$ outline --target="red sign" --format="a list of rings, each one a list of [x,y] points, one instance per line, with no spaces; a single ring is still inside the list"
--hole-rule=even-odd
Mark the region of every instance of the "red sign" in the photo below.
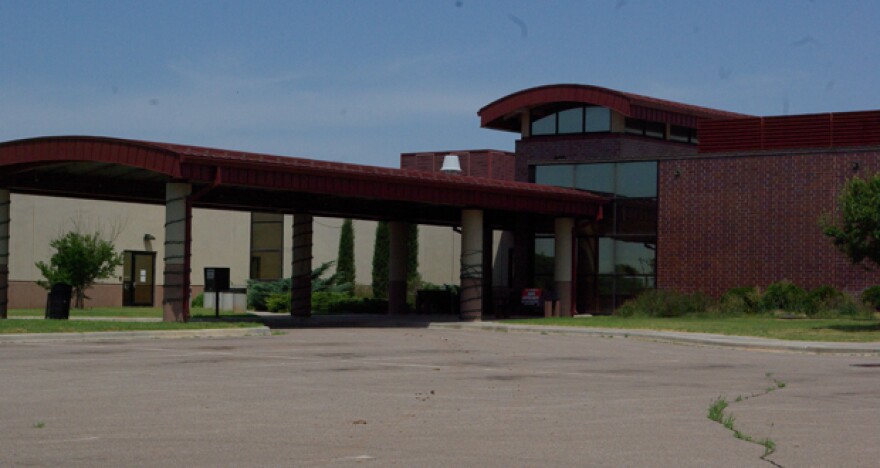
[[[540,306],[541,300],[542,290],[539,288],[527,288],[522,290],[521,301],[522,305],[527,306]]]

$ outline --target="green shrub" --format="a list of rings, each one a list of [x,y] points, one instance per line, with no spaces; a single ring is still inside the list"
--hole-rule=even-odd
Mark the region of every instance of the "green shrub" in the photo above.
[[[810,301],[808,293],[802,288],[794,284],[787,280],[783,280],[772,284],[767,287],[763,295],[762,302],[764,309],[768,311],[781,310],[788,312],[806,312],[811,309]]]
[[[325,312],[330,310],[331,306],[337,303],[349,301],[354,299],[350,294],[341,292],[327,291],[321,291],[317,292],[313,292],[311,296],[312,310]]]
[[[348,300],[335,302],[329,305],[328,313],[352,313],[375,314],[386,314],[388,311],[388,301],[384,299],[364,298],[357,298],[353,297]]]
[[[191,307],[203,308],[204,306],[204,293],[200,293],[193,299],[191,303]]]
[[[873,286],[864,290],[861,295],[861,300],[867,305],[874,308],[876,310],[880,310],[880,286]]]
[[[724,316],[755,315],[765,312],[763,305],[761,291],[756,287],[737,287],[729,290],[723,294],[719,300],[715,310],[720,315]]]
[[[291,297],[289,292],[282,293],[275,293],[268,296],[265,301],[267,310],[271,312],[289,312],[291,305]]]
[[[284,294],[289,294],[291,283],[291,278],[286,278],[272,281],[258,280],[252,279],[247,282],[247,304],[249,309],[253,310],[264,311],[269,310],[267,301],[270,296]]]
[[[291,278],[285,278],[271,281],[251,279],[247,281],[247,304],[249,309],[262,311],[269,310],[268,303],[268,298],[271,296],[289,292],[291,288]],[[320,265],[311,271],[311,286],[313,294],[317,292],[330,291],[350,294],[354,287],[353,283],[346,283],[338,284],[334,275],[325,278],[324,275],[329,268],[334,262],[330,261]]]
[[[639,316],[656,317],[673,317],[703,315],[708,313],[713,303],[710,297],[700,292],[690,294],[656,289],[651,289],[643,292],[626,302],[615,311],[615,315],[623,317]]]

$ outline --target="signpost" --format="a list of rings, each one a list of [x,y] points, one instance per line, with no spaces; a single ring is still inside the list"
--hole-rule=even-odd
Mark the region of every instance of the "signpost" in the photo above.
[[[205,287],[205,292],[215,292],[215,317],[219,318],[219,310],[220,292],[228,291],[230,287],[230,268],[216,267],[205,267],[204,271]]]

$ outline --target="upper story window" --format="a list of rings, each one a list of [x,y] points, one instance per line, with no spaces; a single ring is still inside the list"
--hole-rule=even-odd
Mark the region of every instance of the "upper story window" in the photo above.
[[[679,142],[696,144],[698,143],[697,130],[692,128],[676,126],[671,126],[670,131],[669,139],[672,141],[677,141]]]
[[[666,125],[661,122],[653,122],[640,119],[626,118],[625,121],[625,133],[639,135],[660,139],[665,139],[666,135]]]
[[[531,135],[535,136],[542,135],[571,134],[606,132],[611,131],[611,114],[610,109],[596,106],[587,106],[585,107],[575,107],[556,112],[549,115],[534,119],[531,123]]]

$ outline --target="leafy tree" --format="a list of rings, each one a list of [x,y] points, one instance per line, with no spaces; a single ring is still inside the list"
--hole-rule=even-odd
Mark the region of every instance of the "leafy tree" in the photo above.
[[[122,255],[116,252],[112,241],[104,238],[99,232],[89,234],[73,231],[51,241],[50,245],[56,251],[47,263],[40,261],[35,264],[46,280],[38,283],[46,289],[57,283],[66,283],[73,287],[74,307],[83,309],[84,301],[87,297],[84,292],[98,280],[108,278],[113,275],[117,267],[122,264]]]
[[[420,286],[421,282],[421,278],[419,272],[419,267],[418,254],[419,250],[418,235],[418,224],[412,223],[408,225],[407,240],[407,270],[408,296],[414,299],[417,290]]]
[[[372,264],[372,293],[374,298],[381,299],[387,299],[387,294],[389,275],[389,260],[390,238],[389,227],[387,221],[379,221],[377,225],[376,231]]]
[[[354,283],[356,275],[354,256],[354,233],[353,224],[351,219],[345,219],[342,225],[338,249],[336,276],[336,280],[340,283]]]
[[[856,177],[848,181],[839,195],[840,224],[832,223],[826,219],[821,222],[824,234],[830,238],[835,246],[840,250],[856,265],[866,259],[880,266],[880,173],[866,180]]]

